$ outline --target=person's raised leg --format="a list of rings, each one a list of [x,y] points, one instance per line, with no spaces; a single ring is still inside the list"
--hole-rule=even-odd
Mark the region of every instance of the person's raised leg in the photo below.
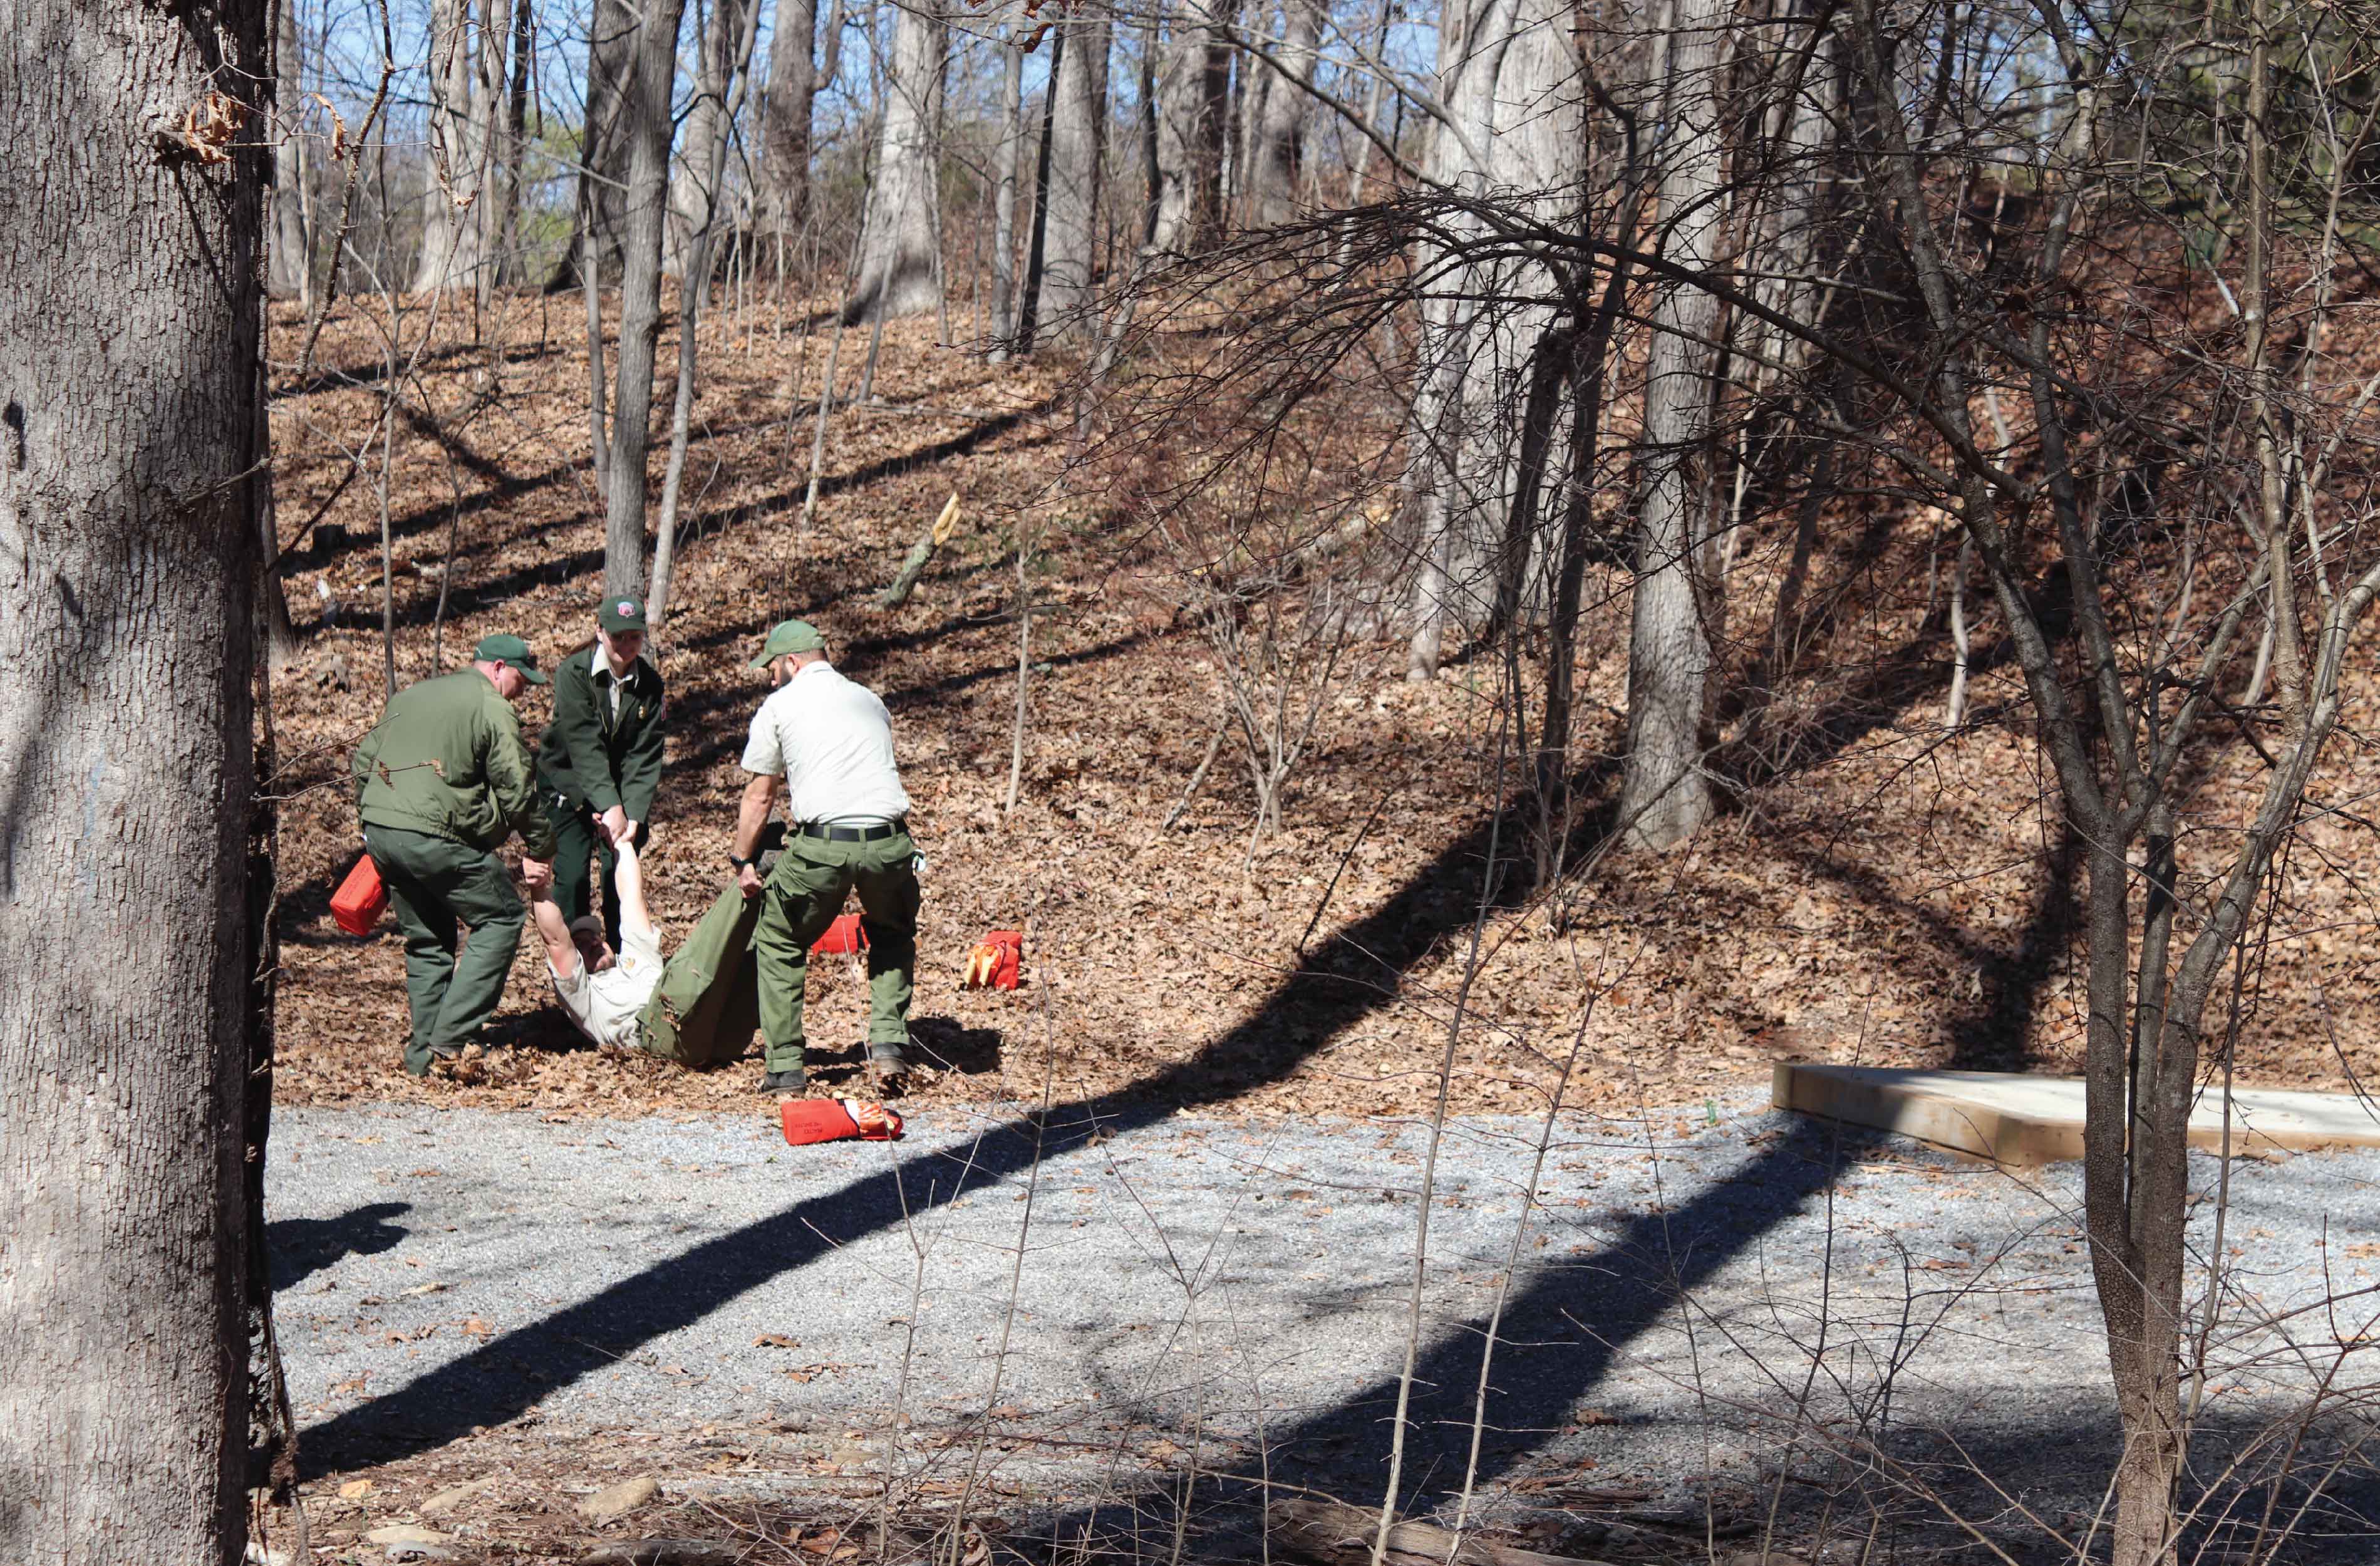
[[[920,902],[913,844],[905,832],[866,847],[865,858],[855,878],[863,911],[870,989],[869,1050],[872,1062],[888,1069],[905,1064],[909,1038],[905,1022],[913,997],[917,926]]]
[[[808,950],[832,921],[849,888],[848,871],[829,845],[795,833],[759,895],[765,901],[753,937],[766,1071],[770,1077],[805,1071],[803,1012]]]
[[[559,803],[548,795],[546,810],[556,835],[556,850],[552,860],[554,901],[567,923],[587,917],[594,902],[589,865],[601,835],[586,809]]]
[[[405,943],[410,1032],[403,1055],[406,1070],[416,1076],[426,1074],[431,1059],[430,1046],[455,965],[456,917],[423,874],[432,868],[423,862],[438,841],[420,834],[382,828],[367,829],[367,847],[389,892],[392,909]]]
[[[431,1045],[433,1053],[454,1053],[471,1041],[500,1002],[525,920],[523,905],[502,860],[495,855],[455,844],[455,872],[446,900],[468,926],[464,946],[442,1007]]]

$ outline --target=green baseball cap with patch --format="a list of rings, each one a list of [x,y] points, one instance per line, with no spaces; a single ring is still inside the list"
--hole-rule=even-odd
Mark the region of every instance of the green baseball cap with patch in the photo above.
[[[647,613],[643,601],[635,595],[622,595],[604,600],[598,611],[599,625],[606,633],[616,634],[626,631],[642,631],[648,628]]]
[[[548,676],[538,670],[536,655],[523,637],[508,634],[497,634],[483,637],[474,651],[474,662],[496,662],[512,667],[532,685],[543,686],[550,683]]]
[[[752,670],[764,669],[776,659],[790,653],[824,650],[825,643],[822,635],[807,621],[790,619],[777,625],[770,631],[759,655],[747,665]]]

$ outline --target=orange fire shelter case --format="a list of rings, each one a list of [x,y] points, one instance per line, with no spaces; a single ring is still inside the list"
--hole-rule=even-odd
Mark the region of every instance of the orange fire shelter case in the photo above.
[[[788,1145],[798,1146],[845,1139],[894,1140],[903,1136],[904,1118],[879,1102],[848,1099],[789,1099],[781,1106],[783,1133]]]
[[[856,954],[866,953],[868,945],[859,913],[846,913],[837,917],[811,948],[812,956],[843,953]]]
[[[360,856],[334,894],[330,908],[335,923],[345,931],[358,938],[370,934],[389,902],[389,894],[370,855]]]
[[[1014,991],[1021,980],[1022,951],[1022,931],[995,929],[988,932],[970,952],[964,981],[964,988],[989,988]]]

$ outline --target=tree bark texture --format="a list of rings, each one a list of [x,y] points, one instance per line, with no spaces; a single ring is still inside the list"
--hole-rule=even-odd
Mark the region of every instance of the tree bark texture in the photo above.
[[[1251,204],[1255,222],[1267,226],[1286,222],[1294,209],[1297,183],[1304,166],[1305,142],[1315,100],[1298,84],[1311,85],[1317,66],[1324,18],[1324,0],[1285,0],[1284,32],[1275,56],[1289,79],[1258,62],[1251,67],[1274,77],[1257,116],[1252,168]]]
[[[621,232],[621,324],[605,491],[606,513],[605,597],[642,592],[651,406],[660,319],[661,266],[673,126],[671,103],[683,0],[650,0],[644,8],[620,102],[619,138],[625,144],[628,175]]]
[[[590,254],[598,274],[619,264],[622,250],[630,137],[625,127],[642,29],[643,9],[632,0],[594,0],[588,48],[578,198],[574,211],[575,233],[547,287],[556,290],[577,285],[584,282]],[[674,8],[682,12],[683,0],[675,0]]]
[[[1718,301],[1702,289],[1671,285],[1658,296],[1652,310],[1636,536],[1636,578],[1631,635],[1628,743],[1621,809],[1625,842],[1637,848],[1667,849],[1693,835],[1711,817],[1715,801],[1701,762],[1706,747],[1713,656],[1698,555],[1710,528],[1702,496],[1700,443],[1707,433],[1712,352],[1706,345],[1717,320]],[[1729,13],[1718,0],[1678,0],[1669,45],[1670,71],[1658,147],[1661,250],[1680,265],[1702,270],[1714,262],[1720,238],[1723,160],[1719,110],[1721,32]]]
[[[1194,254],[1212,247],[1222,231],[1222,181],[1225,125],[1231,62],[1230,47],[1220,31],[1212,0],[1184,0],[1170,11],[1160,53],[1156,92],[1157,159],[1156,222],[1150,243],[1160,253]]]
[[[733,128],[727,100],[747,62],[741,52],[748,18],[759,0],[714,0],[706,36],[702,39],[696,95],[686,110],[678,172],[672,189],[663,256],[665,276],[685,277],[696,235],[710,228],[723,174],[725,152]]]
[[[270,292],[275,298],[294,298],[311,309],[311,256],[306,218],[300,151],[295,131],[302,103],[302,54],[296,13],[298,0],[275,0],[274,72],[276,120],[271,137],[273,163],[269,276]]]
[[[483,268],[494,265],[492,225],[504,204],[495,159],[496,129],[507,89],[507,59],[513,30],[510,0],[431,0],[429,67],[431,183],[425,192],[422,240],[413,284],[415,293],[478,285]]]
[[[1000,140],[997,162],[989,359],[995,363],[1006,360],[1016,324],[1016,213],[1024,138],[1022,83],[1025,36],[1032,21],[1020,9],[1007,23],[1007,37],[1001,46],[1002,64]]]
[[[884,82],[880,125],[854,287],[843,310],[847,324],[922,312],[941,307],[939,144],[948,36],[947,19],[933,0],[918,0],[895,11],[892,58]]]
[[[248,832],[252,807],[251,691],[261,493],[256,404],[268,149],[259,133],[271,72],[263,0],[105,8],[30,0],[12,8],[0,71],[0,121],[12,128],[0,252],[0,649],[13,683],[0,715],[0,1560],[84,1566],[229,1566],[243,1556],[246,1433],[241,1146],[249,984]]]
[[[1068,34],[1053,86],[1045,250],[1038,316],[1046,335],[1057,340],[1087,340],[1097,333],[1089,308],[1094,296],[1099,240],[1097,212],[1100,169],[1103,86],[1113,23],[1106,15],[1086,12],[1066,17],[1056,25]]]
[[[775,12],[769,66],[770,79],[762,112],[762,200],[765,225],[779,238],[797,234],[807,221],[809,209],[809,180],[815,98],[832,83],[839,71],[844,6],[837,0],[826,23],[823,62],[819,61],[819,18],[817,0],[780,0]]]
[[[1534,261],[1464,260],[1479,232],[1475,220],[1449,220],[1447,240],[1423,258],[1429,283],[1422,301],[1416,395],[1409,429],[1405,486],[1420,561],[1407,676],[1420,680],[1434,676],[1449,628],[1483,622],[1491,609],[1516,456],[1505,436],[1518,411],[1499,406],[1508,388],[1520,383],[1536,346],[1563,315],[1551,276]],[[1451,6],[1439,42],[1437,91],[1455,125],[1438,127],[1427,154],[1425,169],[1439,183],[1467,192],[1502,191],[1501,200],[1550,223],[1574,215],[1585,144],[1578,61],[1567,33],[1567,14],[1550,0],[1475,0],[1471,6]]]

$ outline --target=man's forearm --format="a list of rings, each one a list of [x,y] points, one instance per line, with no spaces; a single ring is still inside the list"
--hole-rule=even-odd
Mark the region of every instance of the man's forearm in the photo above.
[[[775,780],[759,778],[747,787],[741,800],[732,853],[735,858],[747,860],[756,856],[759,837],[766,825],[775,795]]]

